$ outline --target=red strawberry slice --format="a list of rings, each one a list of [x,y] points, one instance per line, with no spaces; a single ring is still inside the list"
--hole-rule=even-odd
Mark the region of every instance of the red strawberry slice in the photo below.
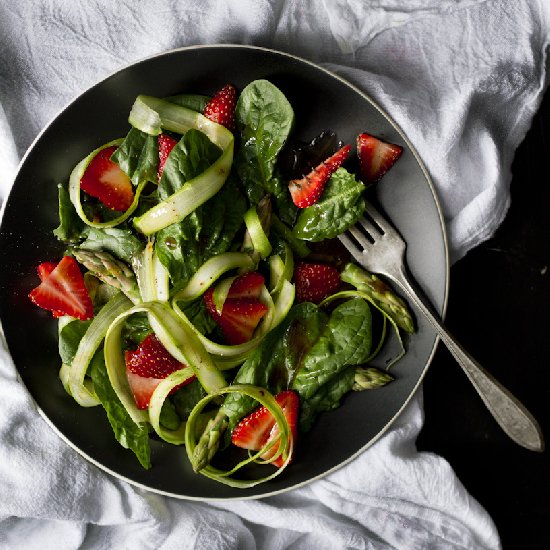
[[[57,264],[53,262],[43,262],[37,266],[37,272],[39,277],[41,281],[44,281],[51,273],[55,268]]]
[[[57,264],[53,262],[44,262],[39,264],[37,268],[37,272],[39,277],[41,281],[44,281],[55,268]],[[64,316],[63,312],[57,311],[52,311],[52,317],[57,318]]]
[[[83,276],[75,259],[69,256],[64,256],[57,266],[47,275],[40,285],[30,292],[29,297],[36,305],[44,309],[64,315],[68,315],[83,320],[93,318],[93,305],[84,282]],[[44,267],[40,270],[44,273]]]
[[[351,149],[351,145],[345,145],[330,157],[316,167],[308,174],[302,178],[291,180],[289,184],[289,188],[294,204],[300,208],[305,208],[317,202],[321,196],[330,177],[342,164],[348,156]]]
[[[258,451],[268,443],[278,437],[280,430],[273,416],[266,407],[261,406],[238,423],[233,430],[231,438],[233,444],[241,448]],[[294,391],[286,390],[279,393],[275,398],[277,402],[281,407],[290,427],[293,438],[293,450],[294,452],[297,438],[297,423],[299,408],[299,397]],[[261,455],[261,459],[270,459],[277,451],[280,445],[276,442],[270,449]],[[281,467],[283,463],[282,457],[278,457],[272,464],[277,467]]]
[[[235,126],[235,110],[237,99],[237,93],[235,88],[232,84],[228,84],[217,92],[207,104],[204,109],[203,115],[215,122],[224,126],[230,130],[234,130]]]
[[[204,293],[204,302],[209,313],[221,329],[222,333],[229,344],[234,345],[240,344],[249,341],[262,318],[264,317],[268,310],[267,306],[261,302],[256,298],[229,298],[225,300],[221,313],[218,313],[213,298],[213,289],[211,288]]]
[[[399,158],[403,152],[403,148],[398,145],[385,142],[366,133],[362,133],[357,138],[357,152],[359,160],[361,177],[364,183],[371,184],[380,180]]]
[[[164,166],[170,153],[175,146],[179,142],[170,136],[165,134],[160,134],[158,137],[159,161],[157,175],[158,181],[160,182]]]
[[[227,296],[228,299],[245,298],[259,298],[263,286],[265,282],[264,276],[257,272],[249,272],[237,277],[232,283]]]
[[[132,203],[134,198],[133,188],[129,178],[120,168],[116,163],[110,160],[111,156],[117,148],[116,146],[110,146],[103,149],[96,154],[88,165],[81,179],[80,186],[83,191],[96,198],[109,208],[118,211],[126,211]]]
[[[161,381],[174,371],[182,369],[185,365],[176,360],[166,349],[153,332],[144,339],[135,351],[125,351],[125,358],[127,378],[136,403],[139,409],[147,409],[153,392]],[[195,377],[191,377],[182,384],[173,388],[172,393],[180,387],[193,381]]]
[[[328,264],[301,262],[296,265],[294,273],[294,280],[296,287],[296,297],[299,302],[309,302],[318,303],[328,296],[337,291],[341,285],[340,273],[332,266]]]

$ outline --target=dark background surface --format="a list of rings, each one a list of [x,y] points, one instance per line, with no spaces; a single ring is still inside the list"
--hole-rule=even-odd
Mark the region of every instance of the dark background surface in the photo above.
[[[471,251],[451,268],[450,289],[446,326],[482,365],[522,401],[539,421],[546,440],[546,450],[542,453],[534,453],[517,446],[502,432],[448,351],[440,344],[425,379],[424,394],[426,422],[417,443],[419,449],[438,453],[448,460],[467,489],[490,513],[500,533],[504,549],[550,549],[550,182],[550,93],[548,91],[524,141],[518,149],[512,166],[511,205],[505,220],[493,238]]]

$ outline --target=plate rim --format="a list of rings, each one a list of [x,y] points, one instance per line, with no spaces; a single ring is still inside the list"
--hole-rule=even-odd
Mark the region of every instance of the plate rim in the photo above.
[[[142,62],[184,51],[206,49],[237,49],[261,51],[296,60],[324,73],[356,92],[382,115],[395,129],[406,144],[422,172],[429,189],[436,208],[443,243],[445,264],[445,280],[440,318],[445,319],[448,304],[450,281],[450,255],[447,232],[440,200],[428,170],[416,149],[405,133],[389,113],[364,91],[343,77],[319,63],[311,61],[303,57],[276,49],[260,46],[229,43],[216,43],[185,46],[174,48],[143,57],[115,70],[80,92],[53,115],[29,145],[15,170],[9,190],[0,208],[0,231],[2,228],[4,215],[16,180],[27,158],[48,128],[74,103],[83,95],[123,71]],[[436,335],[432,348],[418,379],[406,399],[395,413],[373,438],[346,459],[329,469],[315,476],[289,486],[260,494],[224,497],[203,497],[184,495],[155,488],[131,479],[105,466],[82,450],[63,434],[37,403],[21,377],[17,367],[12,359],[17,378],[27,392],[39,414],[60,439],[87,461],[106,473],[135,487],[161,495],[187,501],[202,502],[221,502],[237,500],[255,500],[285,493],[305,486],[313,482],[324,478],[349,464],[380,439],[403,412],[417,393],[435,354],[440,338]],[[5,336],[1,318],[0,320],[0,335],[11,358],[10,347]],[[330,63],[333,67],[339,64]]]

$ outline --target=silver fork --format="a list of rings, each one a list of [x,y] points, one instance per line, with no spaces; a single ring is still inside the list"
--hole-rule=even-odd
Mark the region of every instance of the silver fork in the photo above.
[[[371,272],[383,275],[399,286],[406,296],[420,311],[427,319],[462,368],[487,407],[503,430],[513,441],[530,450],[541,451],[545,448],[541,430],[536,420],[519,401],[477,362],[470,356],[446,329],[413,287],[407,275],[405,264],[406,243],[396,230],[371,204],[367,204],[366,212],[372,221],[364,216],[358,223],[343,234],[339,238],[358,263]]]

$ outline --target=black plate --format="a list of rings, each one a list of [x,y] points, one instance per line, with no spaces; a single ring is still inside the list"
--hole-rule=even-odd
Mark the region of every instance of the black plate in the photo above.
[[[241,89],[253,79],[268,78],[286,94],[296,113],[295,137],[308,140],[324,129],[333,129],[344,142],[353,143],[358,132],[367,131],[404,146],[404,155],[376,189],[376,198],[408,242],[408,260],[411,272],[440,312],[445,309],[448,281],[448,253],[440,208],[425,168],[401,131],[367,96],[331,73],[308,62],[283,53],[253,47],[220,45],[188,48],[172,51],[137,63],[119,71],[82,94],[43,130],[23,159],[12,190],[4,206],[0,238],[0,313],[5,337],[21,378],[44,416],[61,437],[91,461],[112,474],[155,491],[189,499],[218,499],[256,497],[287,490],[315,479],[346,463],[369,445],[385,431],[414,393],[434,352],[436,338],[432,329],[419,317],[417,334],[407,340],[408,354],[392,369],[398,380],[380,390],[350,394],[338,410],[322,415],[312,431],[301,438],[295,462],[277,479],[248,490],[233,489],[192,473],[184,449],[155,441],[152,445],[152,469],[143,470],[132,453],[117,445],[101,407],[81,409],[64,391],[57,375],[60,364],[57,352],[56,323],[48,313],[32,305],[26,295],[37,283],[36,266],[43,261],[59,258],[64,248],[51,234],[57,223],[57,182],[66,182],[73,166],[93,149],[128,132],[128,111],[139,93],[163,97],[182,92],[211,94],[229,81]]]

